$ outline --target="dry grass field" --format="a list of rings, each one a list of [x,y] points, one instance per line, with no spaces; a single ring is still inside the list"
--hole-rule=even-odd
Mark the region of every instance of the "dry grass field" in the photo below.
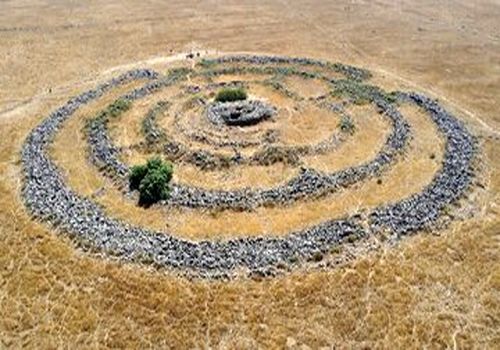
[[[243,349],[268,348],[313,349],[499,349],[500,338],[500,6],[499,1],[360,1],[278,0],[248,1],[68,1],[0,0],[0,348],[190,348]],[[377,235],[366,244],[350,244],[334,252],[320,264],[311,264],[271,278],[242,276],[231,280],[213,280],[182,276],[174,271],[143,266],[83,252],[62,232],[32,218],[22,201],[21,147],[28,133],[46,116],[74,96],[130,68],[152,67],[163,72],[171,66],[192,64],[183,57],[191,51],[213,55],[242,52],[318,58],[363,67],[374,73],[369,83],[391,90],[418,91],[436,98],[474,133],[480,142],[473,187],[451,214],[458,219],[390,245]],[[399,109],[411,125],[413,135],[405,154],[379,178],[373,178],[318,199],[295,202],[286,206],[260,207],[252,211],[216,211],[155,206],[145,209],[126,197],[89,162],[84,128],[86,121],[130,88],[142,85],[137,81],[116,89],[79,110],[60,130],[49,152],[74,192],[94,198],[110,216],[144,227],[175,232],[181,238],[197,241],[204,239],[223,240],[243,236],[283,235],[331,219],[417,194],[431,180],[443,160],[443,140],[433,123],[420,110],[407,104]],[[348,106],[357,130],[330,153],[303,157],[304,164],[328,173],[361,163],[376,155],[389,131],[388,123],[370,106]],[[256,186],[271,187],[295,176],[297,169],[278,163],[268,166],[244,166],[205,172],[189,164],[175,165],[174,181],[210,188],[235,189]],[[261,127],[279,127],[286,142],[295,145],[321,140],[336,132],[337,123],[326,119],[325,112],[306,104],[297,113],[283,96],[257,83],[248,88],[251,94],[264,96],[283,111],[285,117]],[[139,101],[118,120],[110,122],[110,133],[116,145],[127,146],[141,141],[141,119],[155,101],[177,97],[178,88],[170,88]],[[310,98],[324,93],[325,86],[316,81],[287,77],[290,89]],[[214,82],[265,79],[265,75],[225,75],[215,78]],[[131,149],[123,155],[126,163],[137,164],[147,156]],[[192,147],[202,148],[208,145],[186,139]],[[167,130],[172,122],[166,119],[158,122]]]

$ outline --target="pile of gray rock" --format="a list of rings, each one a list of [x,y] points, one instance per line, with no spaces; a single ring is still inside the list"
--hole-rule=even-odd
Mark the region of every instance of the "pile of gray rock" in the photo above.
[[[206,111],[206,116],[213,124],[218,125],[239,126],[243,127],[257,124],[272,117],[276,112],[277,109],[262,101],[256,100],[242,100],[244,101],[224,102],[214,102],[209,105]]]

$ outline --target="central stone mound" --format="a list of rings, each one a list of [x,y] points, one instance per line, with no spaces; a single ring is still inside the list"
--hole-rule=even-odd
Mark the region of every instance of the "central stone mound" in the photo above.
[[[209,105],[207,111],[207,118],[213,123],[217,125],[240,126],[248,126],[257,124],[273,116],[276,112],[275,108],[264,102],[257,100],[241,100],[243,101],[225,102],[215,102]]]

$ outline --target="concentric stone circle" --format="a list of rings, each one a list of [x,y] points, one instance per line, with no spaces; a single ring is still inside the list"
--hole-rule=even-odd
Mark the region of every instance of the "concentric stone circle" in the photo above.
[[[60,128],[82,106],[99,98],[112,89],[135,80],[146,80],[145,85],[126,94],[121,98],[135,101],[184,79],[185,75],[178,72],[164,76],[152,70],[140,69],[130,71],[73,98],[45,118],[27,137],[22,150],[22,161],[24,176],[22,193],[26,206],[34,217],[41,219],[71,235],[83,248],[118,257],[126,261],[135,261],[173,268],[186,273],[207,277],[230,276],[240,270],[270,274],[279,266],[299,267],[298,261],[307,261],[319,253],[326,253],[346,240],[361,239],[381,230],[387,230],[401,237],[428,227],[438,220],[444,208],[465,195],[473,177],[472,161],[476,150],[476,141],[464,125],[437,102],[419,93],[410,92],[397,94],[397,100],[416,105],[423,109],[435,124],[445,141],[445,150],[441,168],[430,183],[419,193],[396,202],[382,205],[368,213],[358,213],[342,218],[335,218],[309,228],[292,232],[282,238],[273,237],[243,238],[221,241],[205,241],[193,242],[177,238],[174,233],[156,231],[134,226],[108,216],[103,209],[91,199],[78,194],[69,187],[47,151]],[[174,183],[171,199],[165,205],[230,209],[253,208],[265,204],[281,205],[309,197],[323,195],[341,187],[345,187],[381,172],[403,152],[410,137],[410,128],[395,104],[387,100],[385,95],[371,86],[363,85],[361,91],[367,91],[363,98],[368,98],[391,123],[392,129],[384,145],[375,158],[359,166],[349,168],[330,174],[323,174],[311,169],[303,169],[298,176],[289,182],[270,189],[247,189],[238,191],[208,190]],[[222,57],[202,62],[206,66],[230,62],[259,65],[277,65],[263,70],[286,72],[279,65],[292,62],[299,65],[318,67],[344,74],[349,81],[327,79],[336,87],[361,83],[370,77],[370,73],[362,69],[310,59],[269,56],[236,55]],[[90,126],[88,139],[91,159],[111,177],[125,179],[128,172],[128,166],[119,160],[120,151],[113,143],[107,132],[106,120],[97,120]],[[307,71],[292,74],[317,75]],[[207,74],[220,74],[210,70]]]
[[[314,169],[301,169],[297,176],[284,183],[271,188],[249,188],[241,190],[211,190],[180,184],[173,184],[171,196],[166,204],[194,208],[229,209],[246,210],[264,206],[292,203],[307,198],[322,196],[349,186],[387,170],[389,166],[405,148],[410,135],[409,126],[396,108],[381,97],[379,91],[375,90],[369,97],[383,116],[389,120],[393,127],[382,148],[375,158],[363,164],[332,173],[321,174]],[[98,118],[89,133],[89,139],[91,159],[96,166],[105,170],[106,175],[119,182],[125,182],[129,171],[128,166],[119,160],[120,153],[107,134],[107,119]],[[262,154],[257,154],[247,161],[259,161],[259,157],[265,158],[267,150],[277,150],[286,154],[298,155],[325,149],[325,145],[319,144],[311,148],[272,148],[264,149]],[[171,77],[167,77],[157,88],[144,91],[151,83],[147,84],[144,88],[137,89],[139,95],[129,94],[122,98],[131,100],[140,99],[164,86],[168,86],[181,78],[177,72]],[[188,160],[193,163],[215,162],[218,156],[205,152],[188,152]],[[283,69],[266,67],[265,69],[250,69],[252,73],[273,72],[316,78],[318,74],[293,71],[289,72]],[[182,146],[169,141],[165,149],[169,153],[184,153]],[[367,75],[362,75],[358,69],[352,68],[339,70],[350,77],[350,71],[356,81]],[[214,75],[240,72],[235,68],[209,71]],[[238,154],[227,160],[227,163],[245,163]],[[255,62],[246,56],[233,57],[232,61]],[[324,103],[320,105],[335,111],[342,108],[337,104],[333,105]],[[306,65],[313,65],[315,61],[298,61],[290,58],[290,62],[299,62]],[[325,65],[333,69],[339,65]],[[216,62],[227,62],[224,58]],[[328,79],[332,84],[337,82]],[[319,74],[319,79],[325,79]]]

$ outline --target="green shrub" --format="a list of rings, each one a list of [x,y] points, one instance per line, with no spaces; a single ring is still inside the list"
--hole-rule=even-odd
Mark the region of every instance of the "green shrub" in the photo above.
[[[140,196],[139,198],[139,202],[146,205],[154,203],[160,200],[168,199],[169,191],[167,177],[165,173],[158,171],[153,171],[147,173],[145,177],[141,181],[139,187]]]
[[[171,163],[162,161],[159,157],[155,157],[148,160],[146,164],[132,167],[129,177],[129,185],[131,190],[140,190],[139,203],[142,205],[149,205],[161,200],[164,200],[168,198],[170,190],[169,185],[173,175],[173,167]]]
[[[221,102],[227,102],[243,100],[247,99],[247,94],[245,90],[241,88],[224,88],[218,92],[215,98],[216,101]]]
[[[138,165],[132,167],[129,176],[129,186],[131,190],[138,190],[140,184],[142,180],[146,175],[148,171],[146,165]]]

